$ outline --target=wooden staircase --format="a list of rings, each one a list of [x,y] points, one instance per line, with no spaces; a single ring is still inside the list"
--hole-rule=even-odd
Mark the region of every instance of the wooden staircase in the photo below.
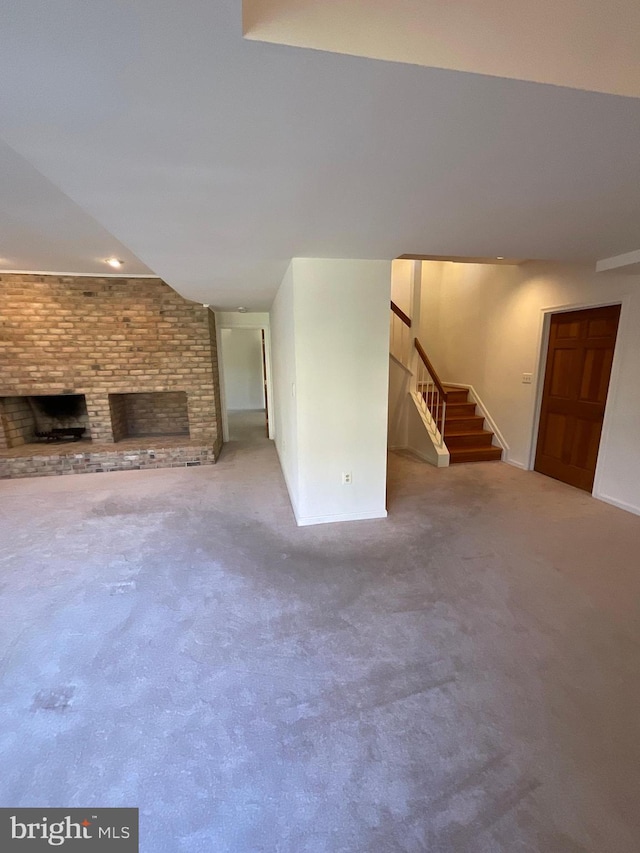
[[[483,428],[484,418],[476,413],[476,403],[468,401],[468,390],[446,385],[443,387],[447,393],[447,401],[445,417],[444,439],[450,454],[450,463],[474,462],[479,461],[499,461],[502,456],[502,448],[492,445],[493,433]]]
[[[415,380],[415,390],[424,414],[430,416],[429,424],[437,430],[437,437],[432,434],[432,440],[440,449],[440,455],[445,444],[449,454],[449,463],[454,463],[502,460],[502,447],[492,445],[494,434],[484,428],[484,417],[476,413],[476,404],[468,399],[469,393],[466,389],[442,383],[419,340],[413,337],[413,346],[417,354]],[[411,329],[412,321],[392,300],[390,304],[392,323],[390,349],[393,356],[410,371],[412,351],[407,329]],[[398,337],[401,351],[396,355],[394,343]],[[442,422],[443,401],[446,401],[444,426]],[[402,324],[396,334],[397,322]]]

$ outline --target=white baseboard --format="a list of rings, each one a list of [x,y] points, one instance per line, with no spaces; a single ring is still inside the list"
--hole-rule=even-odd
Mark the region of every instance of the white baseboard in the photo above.
[[[527,465],[523,463],[509,458],[508,453],[502,458],[504,462],[518,469],[528,471],[529,469]]]
[[[596,494],[594,491],[593,497],[608,504],[636,515],[640,515],[640,507],[617,499],[607,495],[601,494]]]
[[[296,514],[296,521],[298,526],[306,526],[329,523],[351,521],[355,521],[387,518],[387,509],[375,511],[369,511],[361,513],[348,513],[310,517],[298,517]]]

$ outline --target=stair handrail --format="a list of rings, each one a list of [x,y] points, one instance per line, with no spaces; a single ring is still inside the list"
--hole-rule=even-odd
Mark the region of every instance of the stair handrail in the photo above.
[[[414,338],[415,347],[419,356],[431,377],[446,405],[448,394],[438,376],[436,371],[423,348],[418,338]]]
[[[390,317],[389,344],[391,355],[409,371],[413,352],[413,344],[411,334],[411,329],[412,321],[404,311],[391,300],[390,305],[391,312]]]
[[[408,315],[404,312],[391,300],[390,305],[391,310],[395,315],[399,317],[402,322],[408,327],[411,328],[412,322]]]
[[[390,329],[390,351],[393,357],[411,372],[411,389],[426,418],[433,438],[440,447],[444,447],[444,427],[448,395],[431,362],[417,337],[411,341],[408,330],[412,327],[411,318],[390,299],[391,318]]]
[[[414,347],[417,354],[413,379],[414,384],[412,389],[415,395],[416,402],[421,406],[431,430],[433,439],[438,446],[443,448],[445,444],[444,439],[446,412],[448,393],[445,389],[424,349],[416,336],[414,340]]]

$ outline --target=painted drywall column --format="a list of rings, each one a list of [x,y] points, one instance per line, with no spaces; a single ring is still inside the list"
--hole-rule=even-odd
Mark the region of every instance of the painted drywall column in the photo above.
[[[384,261],[293,259],[271,310],[275,397],[276,443],[298,523],[303,525],[323,522],[385,517],[388,384],[388,334],[391,263]],[[350,474],[352,483],[343,485],[343,474]]]
[[[289,266],[273,303],[270,314],[271,341],[272,383],[273,390],[270,422],[273,426],[276,448],[294,512],[298,518],[298,464],[297,412],[295,394],[296,372],[296,350],[294,312],[294,283],[292,262]]]
[[[599,274],[587,266],[536,262],[517,266],[485,265],[424,262],[422,279],[423,321],[420,328],[430,356],[444,381],[471,385],[476,389],[509,445],[508,462],[529,469],[536,440],[535,429],[544,364],[543,330],[545,317],[549,312],[621,302],[622,310],[593,495],[640,514],[640,449],[638,445],[638,424],[640,420],[640,385],[636,379],[640,371],[640,276],[611,273]],[[533,373],[532,385],[522,384],[522,373]]]
[[[382,261],[295,259],[294,263],[299,466],[299,523],[385,517],[386,513],[386,457],[388,382],[388,324],[391,263]],[[351,473],[352,484],[343,486],[342,473]]]
[[[262,355],[262,335],[260,329],[239,329],[222,329],[220,333],[223,359],[225,395],[227,410],[255,410],[264,408],[264,393]]]

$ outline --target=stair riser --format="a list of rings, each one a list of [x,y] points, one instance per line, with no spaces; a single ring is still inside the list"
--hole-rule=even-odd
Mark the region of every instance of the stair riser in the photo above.
[[[492,446],[492,433],[479,433],[476,435],[445,435],[445,442],[449,450],[461,448],[474,448],[481,449]]]
[[[475,415],[476,407],[474,403],[458,403],[456,404],[447,404],[445,416],[446,419],[465,416],[471,416]]]
[[[455,435],[461,432],[465,433],[471,431],[482,431],[484,422],[482,416],[476,416],[470,418],[456,419],[445,422],[445,437]]]
[[[446,421],[463,417],[473,417],[476,413],[476,408],[475,404],[469,403],[459,403],[455,404],[447,404],[445,416]],[[442,411],[442,405],[430,405],[429,407],[433,416],[441,417]],[[429,401],[425,402],[429,405]]]
[[[469,402],[468,397],[468,392],[463,389],[459,390],[449,390],[447,393],[447,405],[452,404],[465,404]],[[436,388],[433,393],[434,397],[439,396],[439,393]],[[425,389],[427,388],[423,383],[420,388]],[[429,386],[432,388],[435,386]]]
[[[467,462],[488,461],[497,461],[501,459],[502,453],[501,448],[495,447],[489,447],[480,449],[466,449],[450,450],[450,464]]]
[[[465,389],[460,391],[449,391],[447,395],[447,405],[458,404],[466,404],[468,401],[468,393]]]

